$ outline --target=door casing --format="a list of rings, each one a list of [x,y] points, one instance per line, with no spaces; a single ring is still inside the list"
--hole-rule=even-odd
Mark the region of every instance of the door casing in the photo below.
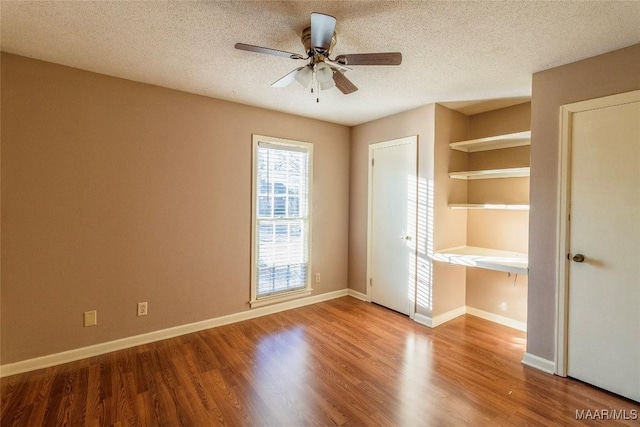
[[[574,114],[579,112],[639,101],[640,97],[640,90],[629,92],[563,105],[560,112],[560,126],[561,134],[559,163],[560,185],[558,191],[558,198],[559,214],[557,220],[557,266],[556,329],[556,354],[555,373],[560,376],[567,377],[568,341],[568,315],[569,293],[569,261],[567,257],[570,246],[569,209],[571,193],[571,158],[572,118]]]
[[[367,302],[372,302],[371,297],[372,263],[372,254],[373,212],[373,171],[372,160],[376,149],[386,148],[398,145],[411,144],[416,150],[416,162],[415,179],[417,180],[418,163],[417,158],[417,149],[418,137],[416,135],[372,144],[369,145],[368,168],[368,207],[367,230],[367,269],[366,298]],[[416,299],[415,292],[417,283],[413,283],[413,288],[414,294],[410,306],[409,318],[414,319],[415,315],[415,303]],[[414,256],[417,261],[417,247],[416,244]],[[416,183],[416,200],[417,198],[417,182]],[[416,203],[416,216],[417,214],[417,207],[418,203]],[[414,271],[413,278],[417,277]],[[416,231],[413,236],[416,236]]]

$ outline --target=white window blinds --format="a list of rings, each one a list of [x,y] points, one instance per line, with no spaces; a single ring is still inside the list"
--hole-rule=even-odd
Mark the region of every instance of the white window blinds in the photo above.
[[[304,146],[258,141],[255,151],[254,199],[255,237],[254,285],[255,299],[308,288],[309,228],[309,177],[310,147]]]

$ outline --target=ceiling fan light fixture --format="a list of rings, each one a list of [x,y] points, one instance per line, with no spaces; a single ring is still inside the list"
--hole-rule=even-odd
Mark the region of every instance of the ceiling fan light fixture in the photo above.
[[[297,72],[295,76],[295,80],[301,85],[306,88],[311,83],[313,71],[310,67],[307,66]]]
[[[336,86],[334,81],[335,80],[331,79],[325,82],[319,82],[320,89],[322,90],[326,90],[332,88]]]
[[[316,78],[320,84],[334,81],[333,80],[333,72],[330,66],[323,62],[319,62],[315,67],[316,74]]]
[[[326,90],[336,86],[336,82],[332,81],[334,80],[332,79],[327,82],[320,83],[320,90]]]

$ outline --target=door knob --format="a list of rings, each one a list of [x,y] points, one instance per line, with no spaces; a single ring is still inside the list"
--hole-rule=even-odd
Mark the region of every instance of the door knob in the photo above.
[[[577,254],[572,257],[572,260],[575,262],[581,263],[585,261],[585,256],[582,254]]]

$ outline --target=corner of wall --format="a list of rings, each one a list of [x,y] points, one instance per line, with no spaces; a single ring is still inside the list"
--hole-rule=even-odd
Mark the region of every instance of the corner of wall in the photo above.
[[[432,245],[434,251],[454,247],[466,245],[466,234],[467,212],[463,210],[453,210],[448,208],[448,204],[453,200],[467,200],[467,186],[466,181],[455,180],[449,179],[449,171],[454,170],[465,170],[467,163],[467,154],[449,149],[449,142],[466,139],[468,132],[468,118],[464,115],[436,103],[434,119],[434,135],[433,158],[434,165],[433,186],[434,191],[433,200],[433,240]],[[466,281],[465,268],[460,266],[452,266],[439,262],[433,262],[432,269],[433,273],[431,295],[433,300],[431,315],[431,319],[438,319],[447,313],[463,310],[465,306]]]

